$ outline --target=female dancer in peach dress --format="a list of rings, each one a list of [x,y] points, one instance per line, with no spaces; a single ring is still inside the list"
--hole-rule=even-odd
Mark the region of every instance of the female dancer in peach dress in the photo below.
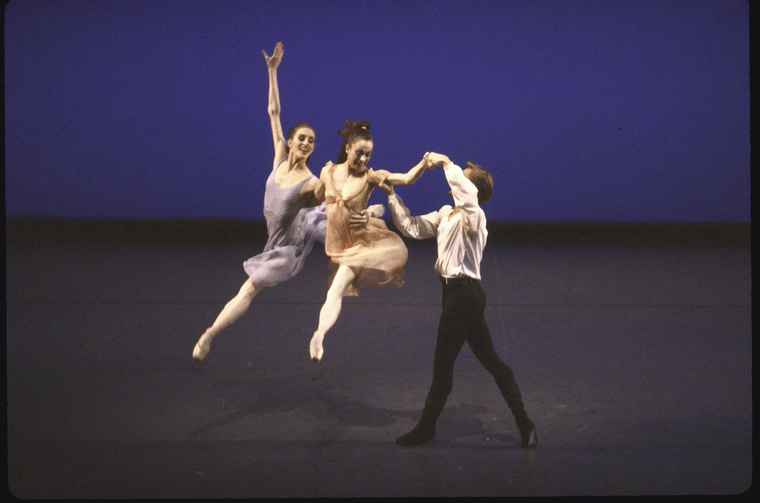
[[[372,190],[377,186],[384,183],[391,185],[411,184],[419,178],[427,166],[427,155],[407,173],[401,174],[366,167],[374,145],[367,120],[355,123],[346,120],[347,128],[339,133],[345,138],[336,164],[328,163],[321,172],[320,179],[325,187],[325,205],[327,217],[325,252],[330,258],[330,268],[335,271],[325,302],[320,312],[319,325],[310,342],[310,355],[313,360],[320,361],[324,352],[322,344],[325,335],[338,319],[344,295],[358,295],[359,289],[394,284],[400,287],[403,283],[403,268],[407,259],[407,250],[400,236],[387,228],[384,221],[370,214],[366,225],[357,225],[355,220],[367,217],[366,205]]]

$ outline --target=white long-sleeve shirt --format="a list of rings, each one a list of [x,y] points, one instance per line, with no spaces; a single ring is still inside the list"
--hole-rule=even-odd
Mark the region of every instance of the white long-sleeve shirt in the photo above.
[[[485,214],[478,204],[477,187],[465,177],[461,168],[453,163],[448,163],[443,169],[451,190],[455,206],[446,205],[436,212],[418,216],[411,216],[400,197],[395,193],[388,197],[388,206],[392,214],[395,225],[403,235],[416,239],[437,238],[438,258],[435,265],[436,270],[442,277],[456,277],[465,276],[480,280],[480,264],[487,239],[486,220]]]

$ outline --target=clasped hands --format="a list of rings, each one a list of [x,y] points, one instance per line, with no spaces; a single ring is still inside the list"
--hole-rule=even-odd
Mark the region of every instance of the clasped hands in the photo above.
[[[378,204],[369,206],[368,208],[360,212],[354,212],[350,215],[349,226],[354,230],[363,229],[367,224],[370,217],[380,218],[384,213],[384,207]],[[442,154],[429,152],[424,155],[422,161],[427,169],[432,169],[436,166],[448,164],[450,161],[448,157]],[[393,185],[387,182],[387,175],[383,175],[378,182],[377,187],[381,188],[388,195],[394,194]]]

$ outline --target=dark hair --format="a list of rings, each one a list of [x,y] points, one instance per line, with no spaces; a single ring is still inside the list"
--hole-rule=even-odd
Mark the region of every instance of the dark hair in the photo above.
[[[346,128],[337,133],[345,138],[344,139],[336,163],[337,164],[344,163],[347,159],[346,147],[359,139],[370,141],[372,141],[372,136],[369,131],[370,127],[369,121],[365,120],[354,122],[345,120]]]
[[[314,133],[314,128],[307,123],[303,122],[294,125],[289,129],[287,135],[286,139],[292,139],[298,129],[302,128],[306,128],[311,129]],[[289,153],[289,148],[286,143],[286,152]],[[308,164],[310,160],[310,155],[305,162]]]
[[[486,170],[480,166],[469,161],[466,162],[466,167],[471,169],[470,175],[468,178],[476,187],[478,191],[478,204],[482,204],[489,201],[491,199],[493,186],[493,180],[491,174]]]

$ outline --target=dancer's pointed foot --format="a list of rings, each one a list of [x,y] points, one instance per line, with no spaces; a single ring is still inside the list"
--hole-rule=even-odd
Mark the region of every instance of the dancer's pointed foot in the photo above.
[[[207,332],[203,334],[196,344],[193,351],[193,359],[200,362],[205,358],[210,350],[210,346],[212,338]]]
[[[521,446],[525,448],[528,447],[533,447],[537,445],[537,432],[535,424],[529,419],[528,420],[527,416],[518,422],[518,429],[520,433],[521,437]]]
[[[527,440],[523,438],[522,441],[522,447],[535,447],[537,444],[537,432],[535,428],[529,432]]]
[[[323,339],[324,335],[317,331],[314,333],[309,345],[310,355],[311,359],[315,361],[321,361],[324,352],[322,344]]]

